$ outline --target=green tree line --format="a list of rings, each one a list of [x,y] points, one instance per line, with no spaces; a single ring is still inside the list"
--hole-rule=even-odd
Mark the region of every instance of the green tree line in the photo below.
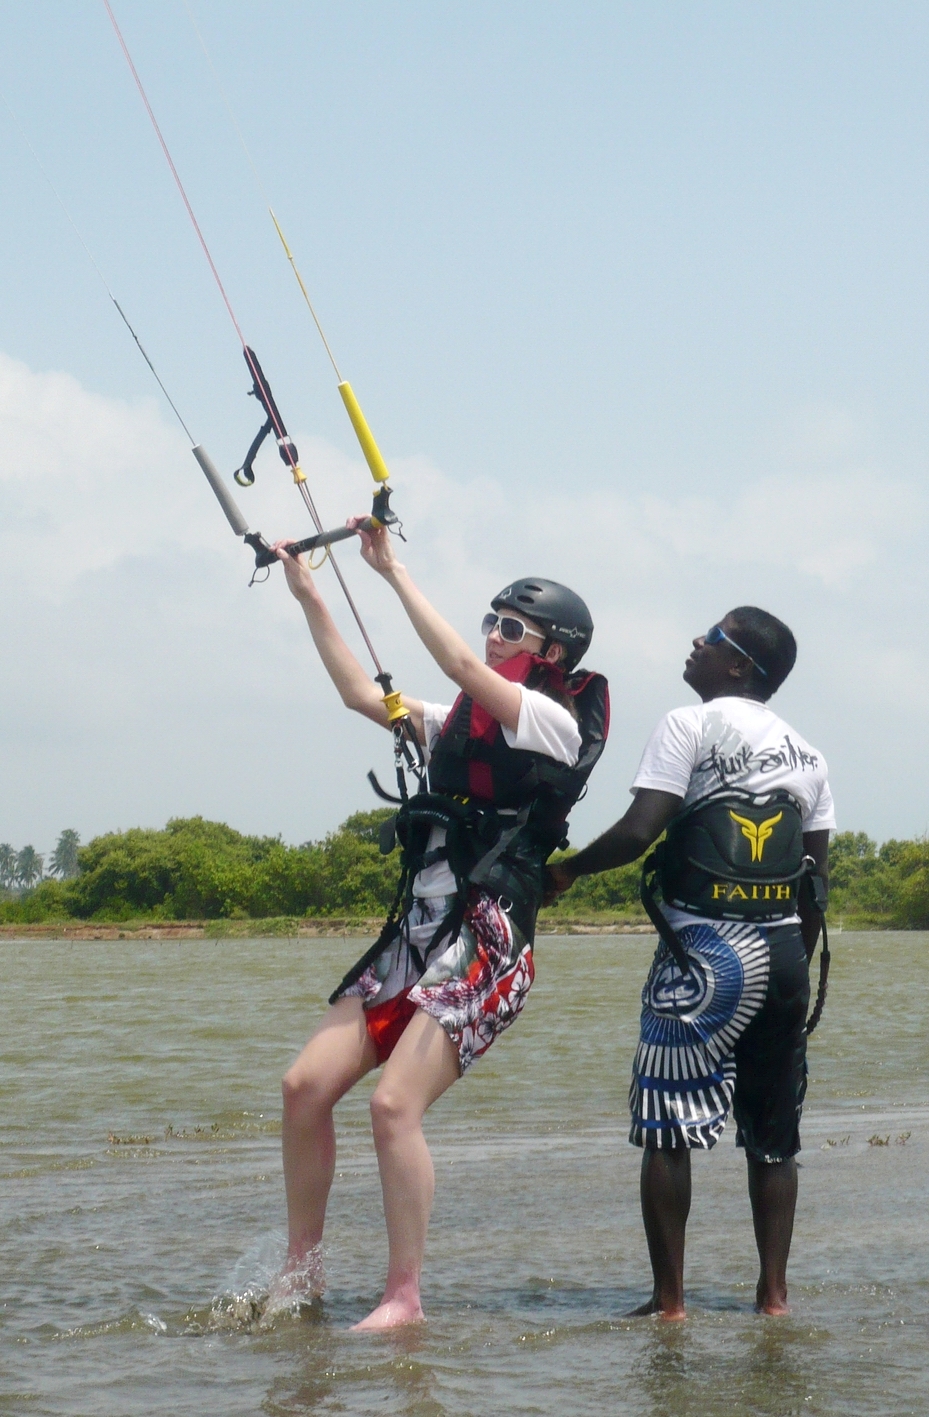
[[[6,898],[0,900],[0,922],[18,923],[76,919],[106,922],[294,917],[372,918],[384,915],[393,897],[399,868],[398,851],[384,857],[379,850],[378,832],[390,809],[357,812],[323,840],[290,847],[277,838],[246,836],[224,824],[198,818],[172,819],[162,831],[139,828],[99,836],[80,848],[76,831],[63,832],[50,864],[62,879],[41,879],[42,860],[30,883],[16,885],[15,862],[20,854],[9,849]],[[863,926],[929,929],[929,840],[889,841],[880,846],[863,833],[843,832],[835,837],[830,852],[832,918]],[[544,914],[553,923],[570,920],[645,919],[639,901],[639,867],[635,864],[580,880]]]
[[[17,851],[8,843],[0,843],[0,891],[29,891],[42,879],[45,868],[45,858],[30,844]],[[49,859],[48,868],[49,875],[64,878],[76,876],[78,872],[78,861],[79,833],[73,829],[65,829],[59,836],[57,844]]]
[[[62,880],[45,879],[28,891],[0,903],[0,922],[34,922],[73,918],[115,923],[138,918],[169,921],[178,920],[291,916],[376,916],[385,911],[392,898],[398,867],[396,855],[385,857],[378,850],[377,831],[388,810],[356,813],[323,840],[290,847],[277,838],[246,836],[225,825],[200,818],[172,819],[163,830],[137,828],[97,837],[76,851],[76,876]]]

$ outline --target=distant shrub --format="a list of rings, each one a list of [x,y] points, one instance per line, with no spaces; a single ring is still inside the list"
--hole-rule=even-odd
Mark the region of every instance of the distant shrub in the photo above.
[[[55,880],[45,880],[32,890],[17,897],[0,901],[0,923],[40,923],[67,919],[73,914],[65,885]]]
[[[375,915],[385,911],[392,897],[397,870],[396,858],[383,858],[376,843],[376,831],[386,813],[358,813],[324,841],[291,848],[278,838],[246,836],[223,824],[199,818],[172,819],[163,831],[139,828],[97,837],[78,851],[78,877],[57,887],[68,912],[80,918],[120,922],[141,915],[171,919],[204,919],[339,914]]]

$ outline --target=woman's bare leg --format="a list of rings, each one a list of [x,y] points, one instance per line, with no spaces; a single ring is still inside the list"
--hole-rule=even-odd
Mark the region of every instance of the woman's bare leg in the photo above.
[[[334,1173],[336,1147],[332,1113],[334,1105],[358,1080],[376,1066],[376,1053],[366,1028],[361,1000],[351,997],[337,1000],[283,1079],[283,1116],[282,1149],[288,1216],[289,1243],[285,1272],[298,1269],[322,1237],[327,1201]]]
[[[388,1276],[382,1301],[355,1329],[379,1330],[421,1320],[420,1281],[434,1190],[434,1170],[421,1125],[426,1110],[461,1075],[457,1049],[441,1026],[432,1018],[417,1009],[388,1062],[371,1100],[372,1122],[380,1172],[389,1245]]]

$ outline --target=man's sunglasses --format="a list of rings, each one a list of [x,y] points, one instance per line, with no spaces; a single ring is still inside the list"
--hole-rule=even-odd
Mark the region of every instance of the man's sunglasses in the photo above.
[[[489,612],[483,619],[481,630],[483,636],[487,637],[497,628],[501,638],[505,643],[516,644],[521,642],[526,635],[542,640],[546,639],[544,635],[528,627],[516,617]]]
[[[704,644],[712,646],[724,641],[745,657],[763,677],[768,678],[767,671],[749,654],[729,636],[716,624],[704,636]]]

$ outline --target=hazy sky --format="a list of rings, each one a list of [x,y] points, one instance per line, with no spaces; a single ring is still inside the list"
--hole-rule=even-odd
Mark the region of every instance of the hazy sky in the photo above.
[[[691,699],[679,676],[690,640],[736,603],[761,603],[794,626],[801,658],[774,705],[828,757],[841,827],[906,837],[929,829],[927,496],[929,351],[929,9],[918,3],[423,3],[190,0],[201,32],[336,352],[390,463],[413,576],[474,643],[488,598],[516,574],[564,579],[589,600],[597,626],[590,662],[611,676],[613,736],[572,833],[577,844],[620,814],[645,739],[662,711]],[[0,246],[0,840],[49,850],[63,826],[93,833],[198,813],[295,842],[321,835],[371,799],[364,772],[391,773],[389,738],[345,713],[314,660],[302,617],[278,573],[249,591],[249,558],[223,521],[178,427],[6,108],[0,103],[3,200]],[[0,86],[191,429],[226,473],[238,466],[260,421],[241,351],[100,2],[34,0],[5,10]],[[327,363],[182,0],[113,4],[240,321],[272,384],[327,523],[364,509],[371,489]],[[448,703],[453,695],[382,586],[347,548],[340,555],[384,661],[409,692]],[[242,509],[267,536],[307,534],[308,518],[274,453],[266,450]]]

